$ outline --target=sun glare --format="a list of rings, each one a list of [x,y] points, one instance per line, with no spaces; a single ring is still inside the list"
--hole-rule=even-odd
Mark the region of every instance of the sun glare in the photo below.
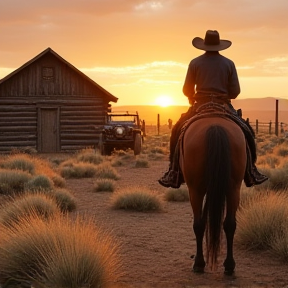
[[[164,95],[162,95],[158,97],[155,100],[155,104],[162,107],[167,107],[173,105],[173,100],[170,96]]]

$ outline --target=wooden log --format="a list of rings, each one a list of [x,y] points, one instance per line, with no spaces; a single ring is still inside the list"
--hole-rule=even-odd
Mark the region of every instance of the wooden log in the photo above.
[[[101,116],[94,116],[96,115],[90,116],[88,114],[88,117],[85,113],[85,115],[67,116],[63,117],[61,114],[61,120],[65,121],[69,120],[73,121],[78,120],[85,119],[89,121],[89,120],[93,120],[102,121],[104,124],[103,117]]]
[[[21,128],[22,130],[24,126],[32,126],[36,127],[37,122],[35,121],[26,121],[20,122],[22,121],[17,121],[13,122],[15,121],[4,122],[0,121],[0,131],[2,130],[2,126],[4,128],[10,126],[10,127],[15,126],[20,126],[18,127],[22,126]]]
[[[97,105],[81,106],[83,105],[75,106],[71,106],[68,104],[66,105],[61,107],[61,111],[63,112],[67,112],[76,111],[76,112],[80,110],[85,110],[90,111],[88,110],[96,111],[100,111],[102,112],[105,107],[105,105]]]
[[[102,130],[103,125],[79,125],[75,126],[69,125],[61,125],[61,131],[65,133],[66,132],[70,132],[83,131],[87,130],[85,131],[91,130],[89,131],[94,131],[98,129]]]
[[[21,146],[25,147],[26,146],[36,146],[36,141],[25,140],[23,141],[16,140],[14,141],[1,141],[1,147],[6,146],[13,146],[17,147]]]
[[[5,122],[9,123],[16,122],[25,123],[23,122],[27,123],[36,123],[36,117],[1,117],[0,120],[0,122],[5,123]],[[29,125],[31,124],[27,124]]]
[[[68,139],[70,140],[61,139],[61,148],[63,144],[64,145],[93,145],[97,144],[98,141],[94,139]]]
[[[30,104],[47,105],[45,104],[54,105],[65,105],[69,104],[71,106],[79,105],[84,106],[88,106],[95,105],[99,104],[102,105],[102,102],[92,98],[83,99],[77,98],[75,99],[71,98],[64,100],[58,99],[53,97],[52,99],[46,99],[30,97],[29,98],[25,97],[21,98],[15,98],[12,97],[5,99],[2,98],[0,102],[3,105],[11,105],[15,104],[21,105]]]
[[[22,146],[24,147],[18,146],[20,147],[16,146],[18,147],[8,146],[0,146],[0,153],[3,154],[7,154],[11,152],[12,150],[16,150],[16,149],[18,150],[27,148],[27,146]],[[37,150],[36,147],[37,146],[30,146],[28,147],[36,150]]]
[[[74,125],[72,126],[79,125],[99,125],[104,122],[99,120],[85,119],[66,120],[67,119],[63,120],[61,118],[60,123],[62,125]]]
[[[65,112],[61,111],[61,117],[64,118],[88,117],[94,117],[101,118],[104,122],[105,115],[100,113],[95,112],[97,111],[93,111],[89,110],[89,111],[80,110],[78,111],[73,111]]]
[[[62,132],[61,137],[62,140],[73,139],[94,139],[99,136],[97,135],[99,134],[95,134],[95,132],[92,134],[93,133],[89,134],[76,133],[74,134],[63,134]]]
[[[31,135],[15,133],[13,135],[9,135],[0,133],[0,146],[5,140],[8,141],[14,141],[14,140],[18,141],[27,140],[31,140],[36,141],[37,139],[36,135]]]
[[[28,132],[28,131],[37,133],[36,132],[37,129],[36,126],[24,126],[26,125],[21,126],[17,125],[19,126],[11,126],[1,127],[0,129],[0,133],[3,132],[7,132],[5,131],[13,132],[11,131],[19,133],[19,131],[24,132]]]
[[[95,148],[95,145],[91,145],[87,146],[83,145],[65,145],[61,146],[61,151],[65,152],[72,151],[77,151],[89,148]]]
[[[2,101],[0,99],[0,110],[1,114],[3,112],[13,113],[18,112],[36,112],[36,106],[34,106],[28,105],[30,106],[22,105],[18,105],[20,106],[13,105],[13,103],[10,105],[2,105]]]
[[[1,116],[0,120],[8,117],[14,118],[13,117],[17,118],[20,117],[36,117],[37,115],[36,110],[34,111],[30,111],[32,112],[28,111],[29,112],[23,111],[19,111],[21,112],[16,111],[12,112],[8,111],[1,111],[1,107],[0,110]]]

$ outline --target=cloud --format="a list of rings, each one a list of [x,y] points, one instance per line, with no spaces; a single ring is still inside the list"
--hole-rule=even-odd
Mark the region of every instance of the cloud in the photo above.
[[[148,63],[141,65],[136,66],[116,67],[105,67],[83,68],[80,69],[82,72],[97,82],[104,83],[110,87],[131,86],[138,86],[145,87],[145,85],[156,86],[178,85],[183,83],[186,72],[187,65],[171,61],[161,62],[154,62]]]
[[[87,71],[98,73],[107,73],[110,75],[123,75],[123,74],[127,75],[131,74],[134,75],[138,73],[143,73],[143,72],[152,70],[154,73],[158,74],[165,73],[166,69],[169,68],[187,68],[187,65],[184,65],[184,64],[171,61],[159,62],[161,61],[155,61],[155,62],[143,64],[143,65],[134,66],[118,67],[104,67],[84,68],[80,69],[83,71],[89,72]]]
[[[134,9],[137,11],[146,11],[148,10],[157,11],[163,8],[163,6],[161,2],[159,1],[147,1],[143,2],[134,6]]]
[[[217,29],[223,39],[230,39],[233,43],[232,47],[222,53],[235,61],[239,68],[239,73],[245,76],[254,74],[258,76],[269,75],[287,75],[287,62],[283,60],[287,55],[287,37],[288,23],[287,19],[288,1],[284,0],[263,1],[247,0],[162,0],[155,1],[135,0],[54,0],[47,1],[30,0],[0,0],[0,26],[1,32],[0,63],[1,67],[17,68],[48,47],[54,50],[69,62],[77,67],[85,67],[91,69],[91,73],[100,77],[110,77],[115,78],[124,75],[135,78],[144,73],[143,79],[151,79],[151,77],[169,77],[182,79],[189,61],[200,53],[191,46],[191,39],[196,36],[204,37],[206,29]],[[176,65],[170,63],[180,63],[181,67]]]

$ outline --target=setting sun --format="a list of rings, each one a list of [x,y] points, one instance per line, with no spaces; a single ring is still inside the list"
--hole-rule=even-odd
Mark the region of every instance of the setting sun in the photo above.
[[[155,104],[158,105],[162,107],[167,107],[173,105],[173,100],[170,96],[166,95],[162,95],[158,97],[155,100]]]

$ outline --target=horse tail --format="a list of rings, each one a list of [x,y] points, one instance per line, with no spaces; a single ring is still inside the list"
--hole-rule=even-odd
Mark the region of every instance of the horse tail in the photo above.
[[[217,265],[217,259],[221,245],[222,226],[225,208],[226,196],[229,190],[231,176],[230,144],[227,133],[222,126],[213,125],[206,131],[206,141],[207,149],[205,170],[206,190],[206,197],[203,212],[203,220],[207,223],[206,230],[206,241],[207,261],[213,270]]]

